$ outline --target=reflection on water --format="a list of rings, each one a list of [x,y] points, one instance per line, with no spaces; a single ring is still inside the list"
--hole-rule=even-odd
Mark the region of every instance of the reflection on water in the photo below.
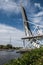
[[[20,53],[16,53],[16,49],[15,51],[7,52],[9,51],[0,51],[0,65],[3,65],[9,61],[9,60],[14,59],[20,57]]]

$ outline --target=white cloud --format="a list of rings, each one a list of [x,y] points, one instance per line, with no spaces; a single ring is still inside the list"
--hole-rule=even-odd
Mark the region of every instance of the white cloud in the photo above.
[[[33,18],[32,21],[36,23],[38,23],[42,20],[41,17],[35,17],[37,18]]]
[[[0,0],[0,9],[1,9],[7,12],[12,12],[19,13],[20,11],[20,3],[21,1],[20,0],[17,2],[16,2],[12,0]],[[26,6],[27,6],[27,2],[28,4],[27,0],[23,0],[23,5]]]
[[[16,4],[17,3],[10,0],[0,0],[0,9],[1,9],[8,12],[12,12],[19,13],[20,9],[18,5]]]
[[[40,3],[34,3],[35,7],[37,7],[41,10],[43,10],[43,8]]]
[[[43,11],[39,12],[36,14],[34,15],[37,16],[42,16],[43,15]]]
[[[35,7],[38,7],[41,11],[36,14],[34,14],[34,18],[32,20],[34,21],[32,22],[39,23],[41,22],[42,24],[43,18],[42,20],[43,14],[43,8],[40,3],[34,3]]]
[[[24,32],[18,29],[4,25],[1,25],[0,23],[0,44],[9,44],[10,42],[10,38],[11,40],[11,44],[13,44],[15,46],[22,46],[22,42],[21,39],[24,35]]]
[[[39,7],[40,8],[41,7],[40,3],[34,3],[35,7]]]
[[[34,3],[35,7],[38,7],[41,11],[35,14],[34,12],[33,16],[32,21],[36,23],[40,23],[41,22],[42,24],[43,18],[43,8],[40,3]]]
[[[43,20],[43,11],[41,11],[36,14],[34,14],[33,22],[40,23],[41,22],[42,24]]]

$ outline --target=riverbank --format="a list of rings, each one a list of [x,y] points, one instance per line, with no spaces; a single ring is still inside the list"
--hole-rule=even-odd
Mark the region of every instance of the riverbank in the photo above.
[[[17,50],[23,48],[21,47],[15,47],[10,44],[6,44],[8,45],[0,45],[0,51],[7,50],[11,50],[9,49],[13,50]]]
[[[7,65],[43,65],[43,47],[40,47],[42,48],[32,50],[26,53],[25,52],[21,58],[11,60],[8,64],[4,64]]]
[[[0,51],[10,51],[8,50],[14,51],[16,49],[0,49]]]

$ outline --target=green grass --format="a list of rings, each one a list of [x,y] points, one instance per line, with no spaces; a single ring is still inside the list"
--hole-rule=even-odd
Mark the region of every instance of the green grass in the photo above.
[[[4,64],[7,65],[43,65],[43,48],[38,48],[40,49],[35,49],[28,52],[24,54],[23,55],[21,58],[11,60],[8,64]]]

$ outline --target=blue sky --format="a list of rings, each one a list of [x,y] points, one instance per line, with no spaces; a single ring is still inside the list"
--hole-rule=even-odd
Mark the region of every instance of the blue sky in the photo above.
[[[25,35],[23,25],[22,15],[21,12],[20,3],[21,1],[19,0],[0,0],[0,44],[6,44],[10,42],[10,36],[11,38],[11,44],[15,46],[22,46],[21,36],[22,37]],[[43,25],[43,0],[22,0],[22,2],[23,6],[24,5],[28,18],[29,21],[32,22],[36,23],[37,24]],[[31,26],[30,24],[31,29],[33,29]],[[2,40],[3,40],[3,41],[2,42]]]

